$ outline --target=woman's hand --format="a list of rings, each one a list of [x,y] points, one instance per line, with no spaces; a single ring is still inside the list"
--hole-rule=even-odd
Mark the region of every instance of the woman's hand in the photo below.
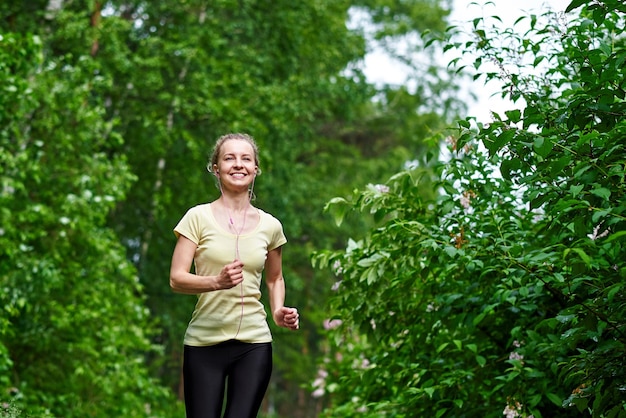
[[[293,330],[299,330],[299,315],[297,309],[284,306],[274,311],[273,315],[275,323],[279,326],[287,328]]]
[[[223,267],[219,274],[216,277],[216,285],[218,289],[229,289],[238,285],[243,281],[243,264],[240,260],[236,260],[231,263]]]

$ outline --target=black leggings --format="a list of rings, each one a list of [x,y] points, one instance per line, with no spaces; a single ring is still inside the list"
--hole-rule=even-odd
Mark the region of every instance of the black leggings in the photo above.
[[[226,397],[226,404],[224,412],[224,418],[255,418],[260,407],[269,383],[272,370],[272,343],[246,343],[234,340],[230,340],[216,345],[200,347],[184,346],[183,376],[184,382],[184,393],[187,418],[217,418],[221,417],[225,389],[227,380]]]

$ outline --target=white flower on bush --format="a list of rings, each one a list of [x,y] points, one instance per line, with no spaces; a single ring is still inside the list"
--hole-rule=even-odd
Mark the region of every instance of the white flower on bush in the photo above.
[[[367,187],[370,190],[380,194],[387,193],[391,190],[390,189],[387,185],[381,184],[368,184]]]
[[[331,319],[325,319],[323,323],[324,329],[329,330],[338,328],[342,323],[342,320],[338,319],[334,319],[330,320]]]
[[[600,238],[606,237],[610,232],[610,229],[608,228],[602,232],[600,232],[600,227],[601,229],[602,224],[598,224],[600,225],[595,226],[592,233],[587,235],[590,239],[595,241],[596,240]]]
[[[502,413],[506,418],[515,418],[519,417],[526,418],[534,418],[533,414],[529,415],[524,414],[523,409],[523,405],[517,401],[513,404],[509,403],[506,407]]]
[[[313,398],[320,398],[325,394],[326,378],[329,374],[323,369],[319,369],[316,378],[312,384],[315,389],[312,393]]]
[[[517,360],[521,362],[523,365],[524,361],[523,363],[524,356],[516,351],[512,351],[509,355],[509,360]],[[514,340],[512,343],[513,347],[518,348],[522,347],[522,342],[518,341],[519,340]]]
[[[533,414],[526,416],[522,411],[523,407],[522,404],[517,401],[513,404],[508,403],[503,412],[503,415],[507,418],[515,418],[519,417],[528,418],[534,418]]]
[[[355,358],[352,363],[352,367],[355,369],[361,369],[365,370],[371,367],[372,365],[369,359],[365,358],[362,354],[359,358]]]
[[[468,210],[471,206],[471,200],[477,197],[476,193],[472,190],[465,190],[461,195],[459,199],[461,204],[464,208],[466,210]]]
[[[503,416],[504,414],[506,418],[515,418],[521,416],[518,411],[518,409],[511,405],[507,405],[504,410],[503,412]]]
[[[340,261],[339,260],[335,260],[332,266],[332,269],[336,276],[337,275],[341,275],[343,272],[343,268]]]

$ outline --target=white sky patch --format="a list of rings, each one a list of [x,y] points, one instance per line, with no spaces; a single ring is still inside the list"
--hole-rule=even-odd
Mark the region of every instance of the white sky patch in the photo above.
[[[531,14],[541,15],[549,10],[557,12],[563,12],[572,0],[522,0],[518,1],[510,0],[481,0],[477,1],[465,0],[454,0],[453,10],[449,20],[451,24],[461,27],[468,33],[471,29],[471,20],[478,17],[487,18],[491,16],[499,16],[502,21],[502,28],[515,28],[519,31],[525,30],[524,26],[514,25],[515,21],[521,16]],[[492,81],[487,85],[480,79],[473,83],[469,82],[465,89],[467,91],[468,115],[473,116],[480,122],[487,123],[491,121],[491,110],[500,113],[502,109],[507,109],[514,104],[500,97],[501,86]],[[378,85],[384,84],[407,85],[408,71],[407,67],[402,63],[392,59],[380,48],[375,48],[365,58],[364,73],[370,82]],[[469,91],[478,96],[477,102],[472,104]],[[448,61],[442,56],[442,65],[447,65]]]

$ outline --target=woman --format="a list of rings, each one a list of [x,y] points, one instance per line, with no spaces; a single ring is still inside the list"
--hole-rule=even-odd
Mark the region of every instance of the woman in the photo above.
[[[221,416],[235,418],[256,417],[268,385],[272,369],[272,338],[261,298],[260,281],[264,270],[273,320],[279,326],[294,330],[300,328],[297,309],[284,306],[285,286],[282,271],[282,247],[286,242],[281,223],[271,215],[251,205],[255,178],[259,172],[258,149],[253,138],[245,134],[227,134],[217,140],[207,169],[216,176],[222,194],[217,200],[190,208],[174,229],[177,239],[171,263],[170,284],[173,291],[188,294],[198,294],[198,299],[184,338],[183,378],[187,418],[216,418]],[[226,391],[226,406],[221,405]],[[189,272],[193,261],[194,273]]]

